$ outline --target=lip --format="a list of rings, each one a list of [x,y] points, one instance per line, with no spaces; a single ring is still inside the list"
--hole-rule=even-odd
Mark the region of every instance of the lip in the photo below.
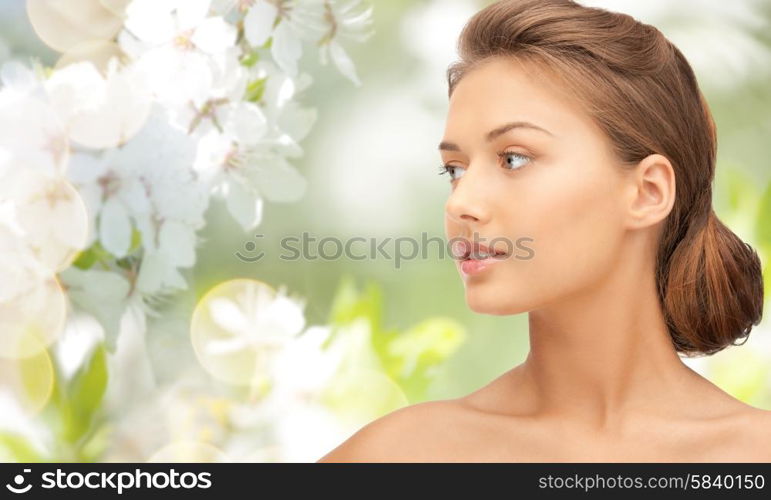
[[[452,253],[454,257],[461,261],[468,260],[486,260],[490,259],[499,260],[508,256],[508,252],[486,246],[486,245],[476,242],[472,242],[464,238],[455,241],[452,246]],[[490,256],[486,258],[480,258],[483,254]]]
[[[492,265],[506,258],[509,253],[491,248],[481,243],[473,242],[473,243],[466,239],[462,239],[455,242],[452,249],[454,257],[460,261],[459,268],[464,276],[476,275],[487,269]],[[488,255],[482,258],[482,254]]]
[[[464,276],[469,276],[478,274],[490,268],[490,267],[501,260],[491,257],[483,259],[467,259],[460,262],[460,269]]]

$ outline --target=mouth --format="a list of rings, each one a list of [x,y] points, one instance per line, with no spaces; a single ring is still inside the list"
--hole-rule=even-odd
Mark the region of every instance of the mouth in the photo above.
[[[479,243],[469,241],[464,239],[454,243],[453,248],[453,256],[462,261],[474,260],[477,261],[482,261],[490,259],[495,259],[499,260],[508,256],[508,252],[493,248],[487,246]]]

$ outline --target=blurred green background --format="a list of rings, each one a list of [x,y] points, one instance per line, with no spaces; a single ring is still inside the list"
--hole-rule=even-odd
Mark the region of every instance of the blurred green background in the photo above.
[[[194,277],[199,291],[232,276],[249,276],[287,285],[309,299],[308,320],[324,322],[331,300],[331,292],[342,275],[353,275],[359,282],[374,281],[383,289],[384,324],[401,330],[424,318],[437,315],[453,317],[468,328],[466,343],[442,368],[429,393],[430,398],[455,397],[474,390],[524,359],[528,348],[526,315],[496,317],[472,313],[465,304],[462,284],[450,259],[437,260],[435,246],[429,250],[429,258],[404,262],[399,270],[388,260],[281,261],[279,241],[283,235],[300,235],[304,230],[318,237],[420,237],[421,232],[443,237],[443,207],[450,187],[435,172],[440,161],[434,147],[442,138],[447,103],[444,71],[453,58],[458,31],[471,14],[491,1],[375,1],[375,36],[367,43],[350,47],[364,84],[362,89],[347,88],[325,69],[313,70],[314,59],[308,59],[309,70],[319,77],[304,101],[319,107],[319,120],[305,143],[307,156],[298,165],[309,178],[309,193],[300,204],[267,206],[260,239],[246,238],[222,210],[213,211]],[[768,163],[771,132],[771,2],[741,2],[733,3],[701,2],[712,7],[694,11],[691,7],[700,2],[597,2],[584,3],[627,12],[658,27],[679,46],[694,66],[717,123],[719,135],[719,156],[714,193],[716,213],[747,241],[764,248],[763,260],[765,267],[771,258],[771,170]],[[711,377],[732,392],[771,410],[770,333],[767,319],[753,333],[746,346],[715,355]],[[230,255],[252,239],[266,255],[258,264],[244,264]],[[743,373],[749,368],[737,351],[752,352],[763,357],[764,363],[749,363],[763,375]],[[762,377],[762,388],[750,395],[744,384],[756,387]],[[718,371],[724,357],[732,368]],[[707,366],[697,361],[693,365],[706,373]]]

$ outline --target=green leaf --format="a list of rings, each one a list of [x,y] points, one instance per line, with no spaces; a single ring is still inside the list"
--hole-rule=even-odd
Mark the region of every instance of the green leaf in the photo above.
[[[382,313],[381,309],[382,293],[378,285],[374,282],[370,281],[363,292],[359,292],[350,276],[346,276],[341,281],[332,303],[330,316],[328,322],[333,326],[347,324],[362,316],[369,320],[371,328],[375,331],[379,329]]]
[[[266,42],[260,47],[263,49],[271,49],[273,40],[273,36],[270,36]],[[281,19],[282,18],[278,17],[274,23],[274,28],[278,25]]]
[[[51,361],[50,349],[47,348],[33,355],[23,358],[17,360],[18,373],[20,381],[19,387],[20,391],[17,395],[19,402],[23,404],[32,403],[36,405],[40,402],[50,400],[50,393],[53,383],[52,379],[55,377],[53,365]]]
[[[129,251],[129,253],[133,253],[141,246],[142,240],[142,236],[140,231],[136,227],[132,227],[132,236]]]
[[[106,351],[103,343],[99,343],[93,350],[89,359],[75,374],[70,382],[68,387],[65,407],[63,412],[64,422],[63,432],[65,440],[71,443],[78,441],[90,428],[97,410],[100,406],[106,389],[108,377],[106,362]]]
[[[258,79],[248,83],[245,94],[245,100],[252,102],[259,102],[262,98],[264,94],[266,86],[267,78]]]
[[[427,319],[401,333],[393,332],[374,333],[373,342],[388,374],[398,381],[411,401],[424,400],[429,385],[436,375],[438,368],[454,354],[466,338],[465,330],[462,325],[450,318],[437,317]]]
[[[343,425],[360,425],[406,405],[409,403],[404,391],[395,380],[386,373],[372,343],[372,333],[369,320],[363,316],[345,325],[338,325],[333,341],[334,347],[342,353],[342,361],[336,372],[319,396],[319,401],[334,412]]]
[[[351,335],[353,331],[348,327],[356,321],[366,320],[370,334],[369,344],[386,374],[396,381],[411,401],[417,401],[425,398],[428,386],[435,377],[438,370],[465,340],[465,330],[459,323],[449,318],[441,317],[429,318],[403,332],[381,326],[383,294],[376,282],[370,281],[362,292],[358,291],[351,277],[345,276],[341,282],[334,297],[328,322],[335,332],[330,341],[337,335]]]
[[[93,247],[88,249],[80,252],[74,261],[72,265],[80,269],[88,269],[92,267],[97,260],[97,256],[93,250]]]
[[[88,415],[93,414],[100,404],[107,385],[108,376],[106,358],[106,351],[103,344],[99,343],[94,348],[91,356],[87,364],[82,367],[73,378],[70,389],[72,399],[76,406],[83,413]]]
[[[30,442],[23,435],[9,431],[0,431],[0,456],[4,462],[6,457],[10,460],[16,462],[42,462],[46,460]]]
[[[108,251],[104,249],[98,241],[97,241],[87,249],[79,253],[72,265],[80,269],[90,269],[96,262],[105,262],[111,259],[112,255]]]
[[[258,50],[251,50],[251,51],[243,55],[240,61],[241,65],[247,67],[251,67],[255,65],[260,59]]]
[[[108,422],[103,425],[97,425],[96,429],[91,435],[87,436],[85,441],[80,449],[79,458],[81,462],[93,463],[100,461],[103,454],[110,444],[110,440],[112,436],[112,427]]]

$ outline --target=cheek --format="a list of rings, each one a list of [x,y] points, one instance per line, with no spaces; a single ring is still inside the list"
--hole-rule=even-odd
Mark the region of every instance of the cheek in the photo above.
[[[527,190],[523,190],[506,226],[517,230],[511,238],[533,238],[521,244],[531,250],[517,250],[518,255],[532,257],[526,260],[514,259],[506,269],[526,282],[532,300],[541,301],[588,285],[610,269],[614,256],[618,254],[622,235],[619,198],[620,188],[616,177],[608,174],[605,168],[585,169],[583,165],[570,165],[563,168],[554,168],[540,176],[528,179]],[[580,176],[576,167],[582,167]]]

